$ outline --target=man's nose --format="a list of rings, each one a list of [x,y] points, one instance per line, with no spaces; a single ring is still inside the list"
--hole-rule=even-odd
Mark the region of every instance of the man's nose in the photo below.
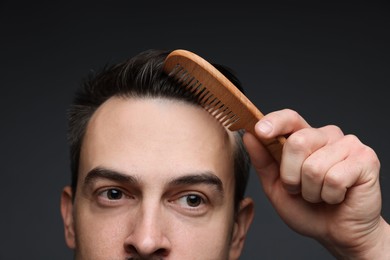
[[[131,220],[134,223],[130,223],[131,229],[124,246],[127,252],[134,257],[138,257],[155,259],[152,257],[160,258],[168,255],[171,249],[171,242],[168,235],[169,229],[169,216],[165,213],[164,215],[164,209],[162,205],[157,203],[153,205],[145,203],[138,212],[136,218]]]

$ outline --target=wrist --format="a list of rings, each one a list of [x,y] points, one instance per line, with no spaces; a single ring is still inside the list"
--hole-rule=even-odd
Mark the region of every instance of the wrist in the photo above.
[[[380,260],[386,260],[390,259],[390,225],[381,217],[376,227],[373,231],[366,235],[364,239],[360,240],[364,242],[358,243],[351,247],[339,246],[331,245],[331,243],[323,243],[329,250],[337,259],[354,260],[373,260],[371,259]]]

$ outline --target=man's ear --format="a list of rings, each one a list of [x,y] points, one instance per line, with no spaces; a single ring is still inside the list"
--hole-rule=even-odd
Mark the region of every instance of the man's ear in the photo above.
[[[61,196],[61,213],[63,220],[64,227],[64,231],[66,243],[69,248],[74,249],[76,245],[75,244],[75,232],[74,228],[73,211],[73,197],[72,190],[70,186],[66,186],[63,190]]]
[[[254,201],[250,198],[244,198],[240,203],[239,209],[236,215],[233,230],[230,252],[230,259],[239,259],[245,242],[246,235],[253,220],[254,216]]]

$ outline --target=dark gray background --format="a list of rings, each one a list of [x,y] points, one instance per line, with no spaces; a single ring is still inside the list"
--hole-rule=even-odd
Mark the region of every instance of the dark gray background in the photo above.
[[[362,141],[375,149],[382,163],[383,215],[390,221],[390,199],[388,119],[389,56],[390,9],[386,1],[355,1],[350,4],[313,1],[308,3],[293,1],[272,4],[238,1],[234,4],[193,1],[189,2],[147,1],[141,3],[130,1],[72,2],[0,1],[0,29],[1,99],[0,106],[1,170],[0,259],[71,259],[72,254],[65,246],[59,208],[60,191],[69,181],[68,150],[66,142],[66,110],[81,79],[92,69],[99,69],[103,64],[120,61],[148,48],[181,48],[193,51],[213,62],[223,63],[234,69],[243,82],[249,98],[265,113],[286,107],[298,110],[314,126],[337,124],[347,133],[357,134]],[[256,201],[256,218],[250,231],[242,259],[333,259],[330,255],[315,242],[293,233],[279,219],[264,197],[257,179],[253,173],[248,192]]]

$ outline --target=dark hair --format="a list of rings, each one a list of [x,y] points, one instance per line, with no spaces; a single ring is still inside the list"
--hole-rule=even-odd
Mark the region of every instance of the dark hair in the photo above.
[[[80,151],[82,142],[89,120],[98,107],[112,96],[163,98],[182,100],[194,104],[198,104],[196,98],[184,88],[178,86],[176,81],[163,72],[162,67],[166,57],[171,51],[150,49],[120,63],[113,65],[107,65],[100,71],[96,73],[91,73],[83,82],[82,86],[77,92],[68,112],[68,139],[70,147],[71,179],[71,185],[73,193],[75,194],[77,185]],[[235,196],[235,200],[234,205],[237,210],[239,202],[243,199],[245,193],[249,172],[249,158],[242,142],[242,131],[237,131],[236,136],[237,149],[234,152]],[[212,64],[219,70],[243,92],[241,84],[232,71],[225,66],[217,64]]]

